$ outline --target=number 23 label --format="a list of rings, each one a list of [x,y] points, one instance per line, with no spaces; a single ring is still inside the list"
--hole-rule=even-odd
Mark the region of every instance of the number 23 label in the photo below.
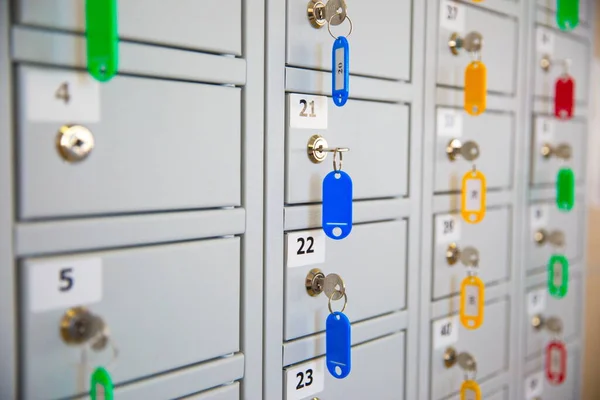
[[[32,312],[40,312],[99,302],[102,297],[102,260],[98,258],[60,259],[49,261],[32,262],[27,265],[28,285],[26,289],[29,295],[30,308]]]
[[[324,386],[325,374],[324,375],[325,366],[324,359],[321,359],[305,363],[286,370],[286,400],[300,400],[318,394],[324,390]]]
[[[325,243],[326,243],[324,231],[322,229],[308,231],[294,232],[286,233],[287,241],[287,267],[296,267],[325,263]]]

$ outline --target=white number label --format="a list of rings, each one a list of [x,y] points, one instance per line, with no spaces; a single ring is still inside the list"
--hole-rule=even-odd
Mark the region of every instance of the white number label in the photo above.
[[[542,313],[545,309],[546,305],[546,291],[547,290],[543,289],[528,293],[528,313],[530,316]]]
[[[437,349],[444,348],[448,346],[452,345],[458,342],[459,316],[453,316],[455,317],[446,318],[433,322],[434,348]]]
[[[287,267],[297,267],[309,265],[320,264],[325,262],[325,235],[322,229],[315,230],[289,233],[287,235]]]
[[[463,118],[462,114],[452,109],[438,109],[437,114],[437,134],[440,136],[444,136],[461,137],[463,129]]]
[[[286,371],[286,400],[300,400],[318,394],[324,390],[325,372],[324,374],[325,364],[324,359],[322,358],[318,360],[305,363],[292,368]]]
[[[466,20],[465,8],[460,4],[450,0],[443,0],[440,4],[440,26],[443,28],[460,33],[464,32]]]
[[[538,117],[536,120],[536,135],[538,143],[543,143],[552,142],[554,138],[555,126],[554,121],[548,118]]]
[[[531,208],[531,226],[532,230],[536,230],[547,226],[549,218],[549,214],[550,210],[548,205],[536,205]]]
[[[457,215],[451,214],[441,215],[437,216],[436,221],[436,236],[438,244],[445,244],[459,241],[461,236],[461,228],[460,221]]]
[[[100,84],[86,72],[80,72],[32,67],[23,67],[21,71],[24,95],[22,99],[22,106],[25,110],[25,114],[28,121],[37,122],[61,122],[94,123],[100,121]]]
[[[28,285],[27,290],[30,297],[30,307],[32,312],[41,312],[50,310],[94,303],[100,301],[102,297],[102,260],[98,258],[91,258],[87,259],[69,259],[35,263],[28,266]]]
[[[290,128],[310,129],[327,129],[328,125],[328,104],[327,97],[323,96],[315,96],[296,94],[289,94],[289,104]]]
[[[527,377],[525,381],[525,396],[526,400],[531,400],[537,397],[540,397],[543,393],[543,386],[544,376],[543,372],[538,372]]]
[[[547,55],[552,55],[554,50],[554,34],[549,31],[549,30],[541,28],[537,28],[537,49],[538,53],[541,53]]]

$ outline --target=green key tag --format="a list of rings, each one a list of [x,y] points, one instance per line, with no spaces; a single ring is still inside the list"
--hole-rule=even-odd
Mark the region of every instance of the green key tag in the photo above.
[[[551,257],[548,263],[548,289],[551,296],[560,299],[566,295],[568,291],[569,269],[569,263],[565,256],[554,254]]]
[[[570,211],[573,207],[575,202],[575,177],[572,169],[568,168],[561,168],[558,172],[557,176],[556,191],[556,202],[559,210],[566,212]]]
[[[117,73],[118,67],[118,36],[117,13],[117,4],[116,0],[87,0],[85,9],[86,19],[87,61],[87,67],[90,74],[98,81],[105,82],[109,80]]]
[[[578,26],[579,22],[579,0],[557,0],[557,24],[561,30],[566,31],[570,31],[574,29]]]
[[[91,377],[91,383],[90,394],[91,400],[113,400],[113,384],[110,375],[107,370],[99,366],[93,373]]]

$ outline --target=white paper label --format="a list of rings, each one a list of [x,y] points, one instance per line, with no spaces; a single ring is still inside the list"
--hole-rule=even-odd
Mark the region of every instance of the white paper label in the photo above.
[[[461,236],[461,229],[460,220],[457,215],[453,214],[448,214],[444,215],[438,215],[436,218],[436,238],[438,244],[446,244],[459,241]]]
[[[528,303],[528,314],[531,316],[543,313],[545,309],[546,305],[546,289],[541,289],[528,293],[527,301]]]
[[[345,71],[346,67],[345,62],[345,49],[342,47],[335,50],[335,57],[337,69],[336,68],[335,86],[335,90],[343,90],[345,82]]]
[[[530,215],[531,223],[531,228],[535,231],[539,229],[547,226],[549,218],[550,209],[548,205],[536,205],[531,207],[531,217]]]
[[[538,143],[548,143],[554,140],[555,127],[555,123],[552,119],[540,117],[536,118],[535,130],[536,128],[536,135]]]
[[[297,400],[306,399],[307,397],[316,395],[324,390],[325,376],[325,362],[323,358],[321,359],[301,364],[286,371],[286,394],[287,392],[286,400]]]
[[[482,208],[481,196],[482,186],[482,181],[479,179],[469,179],[466,183],[466,194],[465,211],[472,212],[479,212]]]
[[[29,294],[31,311],[38,312],[89,304],[99,302],[102,297],[102,260],[98,258],[69,259],[35,263],[28,267],[29,278],[27,290]]]
[[[527,377],[525,381],[525,400],[531,400],[537,397],[540,397],[543,393],[543,387],[544,375],[542,371],[532,374]]]
[[[23,74],[24,94],[22,102],[27,120],[33,122],[85,123],[95,123],[100,121],[100,84],[86,72],[80,72],[30,67],[22,69]]]
[[[463,114],[453,109],[437,109],[437,132],[438,136],[450,136],[454,138],[462,137],[463,127]]]
[[[291,128],[310,129],[328,129],[328,98],[324,96],[317,96],[298,94],[289,94],[289,112],[290,118],[289,122]]]
[[[466,8],[462,5],[454,1],[448,0],[443,0],[440,4],[440,25],[441,27],[454,32],[461,33],[465,30],[466,16]]]
[[[455,316],[435,321],[433,324],[433,328],[434,348],[437,349],[444,348],[454,344],[458,342],[459,320],[459,316]]]
[[[555,39],[553,33],[546,29],[538,28],[537,31],[537,49],[538,53],[541,53],[547,55],[552,55],[554,50],[554,45]]]
[[[322,229],[315,230],[287,233],[287,267],[297,267],[309,265],[320,264],[325,262],[325,246],[326,242],[325,235]]]
[[[465,315],[469,317],[477,317],[479,314],[479,303],[480,299],[479,296],[480,292],[478,287],[474,285],[466,285],[464,291],[465,289],[466,302],[464,312]]]

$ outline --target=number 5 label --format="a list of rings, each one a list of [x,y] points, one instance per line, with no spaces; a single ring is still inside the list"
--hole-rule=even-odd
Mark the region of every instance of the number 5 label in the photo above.
[[[83,259],[71,258],[60,260],[33,262],[27,265],[28,285],[25,289],[29,296],[30,308],[32,312],[40,312],[99,302],[102,297],[102,260],[98,258],[91,258]]]
[[[325,232],[321,229],[308,231],[294,232],[286,234],[287,240],[287,267],[297,267],[309,265],[320,264],[325,262]]]
[[[300,400],[318,394],[324,390],[325,373],[324,375],[325,365],[324,360],[322,357],[321,359],[305,363],[286,370],[286,400]]]

